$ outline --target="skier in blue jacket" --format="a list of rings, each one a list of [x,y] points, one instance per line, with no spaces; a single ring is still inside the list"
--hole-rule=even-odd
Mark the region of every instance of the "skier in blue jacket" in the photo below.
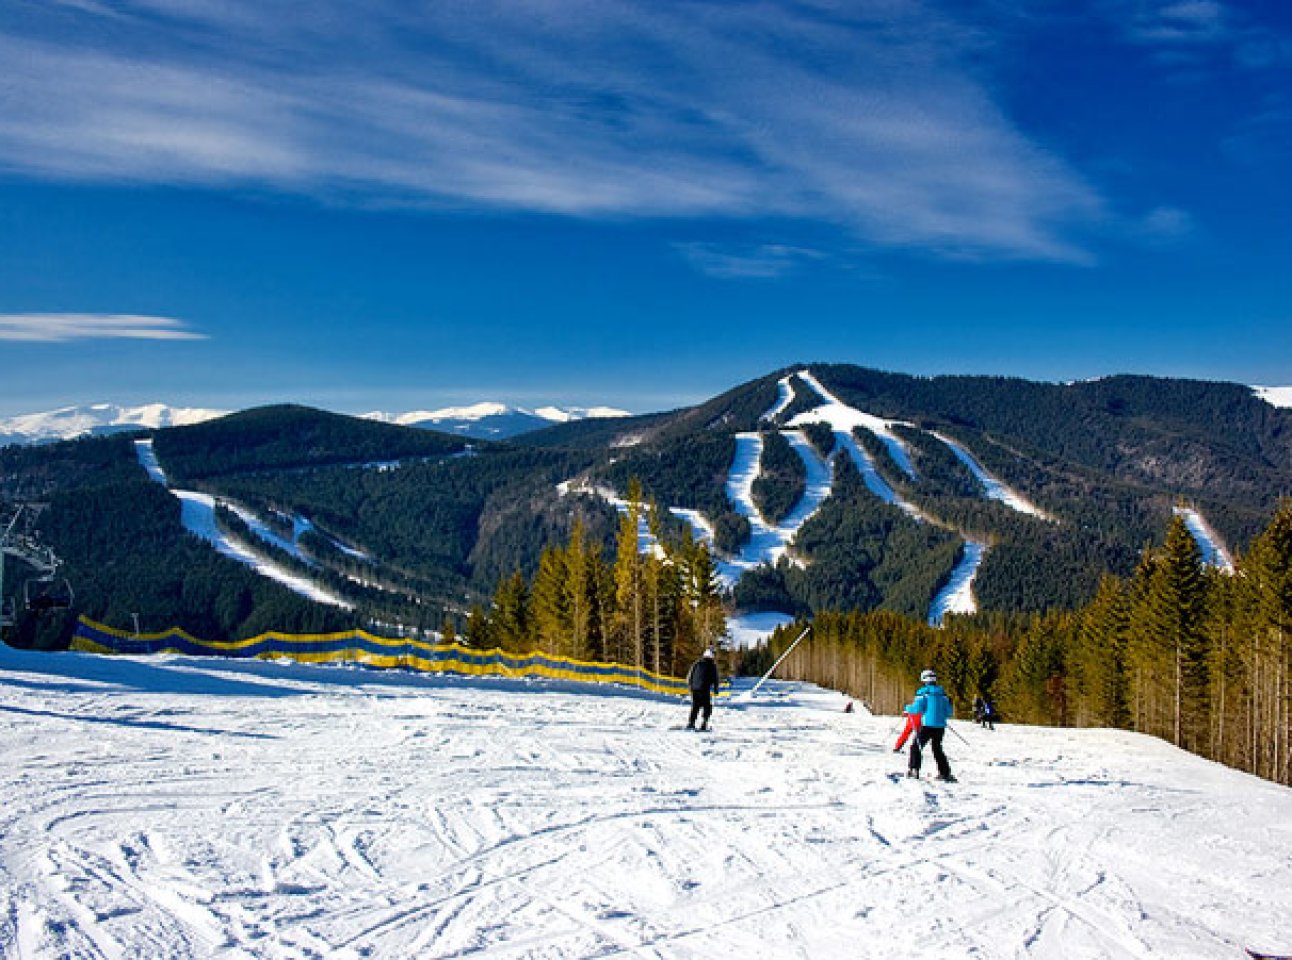
[[[922,685],[915,695],[913,702],[905,708],[905,713],[919,716],[921,721],[920,729],[911,746],[909,761],[908,776],[919,777],[922,763],[922,747],[930,744],[938,770],[938,779],[950,782],[956,782],[943,749],[943,740],[947,722],[953,713],[952,704],[944,689],[937,683],[937,676],[933,670],[924,670],[920,678]]]

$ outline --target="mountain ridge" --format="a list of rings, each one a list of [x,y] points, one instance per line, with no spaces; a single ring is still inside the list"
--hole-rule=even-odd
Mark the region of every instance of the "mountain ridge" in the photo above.
[[[238,413],[255,407],[233,410],[199,407],[181,407],[156,402],[137,406],[126,406],[109,403],[92,403],[0,418],[0,445],[47,443],[142,429],[153,430],[176,426],[190,426]],[[438,430],[478,439],[504,439],[553,425],[590,419],[632,417],[628,411],[608,406],[591,407],[546,405],[531,409],[494,401],[482,401],[471,405],[392,413],[374,411],[358,416],[379,422]]]
[[[741,563],[731,599],[736,607],[809,615],[824,609],[890,609],[923,618],[969,554],[975,552],[974,609],[1016,613],[1087,602],[1103,573],[1130,574],[1145,545],[1160,539],[1177,509],[1195,509],[1229,552],[1242,551],[1292,484],[1292,412],[1269,405],[1243,385],[1124,376],[1074,384],[1037,383],[1019,378],[914,377],[840,363],[785,367],[693,406],[656,414],[572,421],[493,443],[290,405],[254,409],[202,424],[154,430],[155,449],[172,481],[243,516],[296,533],[292,542],[365,617],[435,627],[488,597],[513,571],[532,576],[544,549],[568,540],[577,523],[604,550],[614,539],[627,492],[634,481],[660,510],[661,536],[709,538],[720,566],[741,556],[752,534],[779,530],[776,551]],[[136,516],[103,513],[139,500],[136,513],[154,512],[154,531],[166,525],[164,501],[120,485],[108,501],[91,489],[141,475],[132,444],[106,437],[43,448],[11,447],[0,451],[0,497],[53,501],[47,520],[52,542],[74,575],[106,586],[78,591],[92,617],[111,623],[137,609],[168,610],[184,626],[184,570],[99,575],[105,564],[149,565],[130,543]],[[218,624],[203,610],[199,625],[209,636],[238,632],[254,613],[231,600]],[[85,554],[83,532],[103,525],[121,530],[109,551]],[[156,595],[130,595],[164,577],[177,584]],[[265,624],[274,606],[258,599],[254,622]],[[810,482],[816,491],[809,510],[797,509]],[[946,609],[969,609],[962,597]],[[733,487],[737,466],[747,478]]]

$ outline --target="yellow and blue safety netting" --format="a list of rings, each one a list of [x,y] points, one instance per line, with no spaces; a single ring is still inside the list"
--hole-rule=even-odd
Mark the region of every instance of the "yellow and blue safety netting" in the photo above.
[[[516,654],[499,649],[479,650],[452,643],[437,643],[408,638],[382,637],[360,629],[326,634],[287,634],[271,631],[248,639],[233,641],[203,641],[176,627],[160,633],[138,634],[118,630],[81,617],[71,642],[72,650],[102,654],[146,655],[164,653],[249,659],[288,659],[305,663],[355,663],[378,668],[484,676],[547,678],[579,682],[629,685],[656,693],[688,695],[686,680],[661,675],[642,668],[613,663],[588,662],[539,652]]]

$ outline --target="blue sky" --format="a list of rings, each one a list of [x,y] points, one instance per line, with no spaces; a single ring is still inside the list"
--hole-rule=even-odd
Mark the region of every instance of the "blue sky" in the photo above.
[[[917,374],[990,373],[1059,381],[1125,372],[1292,384],[1292,5],[1205,0],[740,2],[590,0],[410,3],[405,0],[6,0],[0,21],[0,416],[96,401],[234,407],[291,400],[345,412],[396,411],[480,400],[617,406],[641,412],[691,403],[795,361],[840,361]]]

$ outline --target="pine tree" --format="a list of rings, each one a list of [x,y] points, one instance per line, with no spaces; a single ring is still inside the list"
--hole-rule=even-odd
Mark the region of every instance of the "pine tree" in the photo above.
[[[1289,783],[1291,776],[1289,753],[1292,749],[1292,688],[1292,506],[1290,500],[1282,504],[1268,527],[1253,544],[1242,570],[1253,604],[1255,628],[1249,647],[1250,673],[1252,679],[1253,715],[1252,752],[1255,772],[1281,783]]]
[[[1197,751],[1206,743],[1208,699],[1206,664],[1208,638],[1206,633],[1207,587],[1200,548],[1181,517],[1176,516],[1169,527],[1157,576],[1152,584],[1149,608],[1155,628],[1164,632],[1171,649],[1174,680],[1172,730],[1172,739],[1176,745]]]
[[[615,660],[641,667],[643,658],[643,644],[646,616],[646,605],[643,563],[639,548],[642,507],[640,482],[633,478],[629,483],[627,507],[619,524],[614,572],[615,587],[613,628],[615,644]]]
[[[529,597],[528,586],[522,573],[518,570],[500,584],[495,594],[491,622],[491,631],[494,642],[508,652],[527,654],[532,648],[529,626]]]
[[[606,655],[602,622],[601,585],[605,579],[600,546],[595,548],[588,542],[584,526],[580,521],[575,524],[565,554],[566,581],[564,605],[568,613],[569,633],[566,655],[585,660],[604,660]]]
[[[493,639],[488,615],[481,604],[477,603],[472,605],[468,616],[466,628],[466,645],[476,649],[488,649],[495,645]]]
[[[705,649],[715,646],[726,631],[726,617],[715,563],[707,545],[695,539],[687,528],[677,551],[682,622],[677,631],[677,640],[673,658],[672,673],[680,676],[689,663]]]
[[[1127,594],[1121,582],[1115,577],[1105,576],[1101,581],[1094,599],[1081,615],[1075,648],[1070,659],[1078,705],[1075,718],[1078,723],[1100,726],[1125,727],[1130,721],[1126,660],[1129,624],[1129,610]]]
[[[569,590],[570,571],[568,561],[568,552],[557,547],[549,547],[542,552],[530,593],[530,612],[533,631],[538,648],[550,654],[573,656],[574,638],[570,602],[573,593]]]

